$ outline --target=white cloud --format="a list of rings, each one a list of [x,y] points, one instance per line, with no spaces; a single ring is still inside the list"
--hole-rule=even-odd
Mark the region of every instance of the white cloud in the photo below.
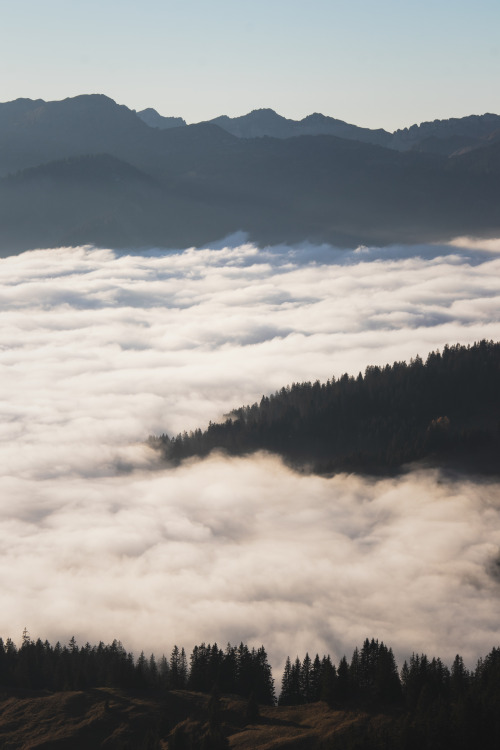
[[[500,258],[495,245],[484,252],[464,244],[451,247],[365,249],[355,253],[325,248],[277,248],[260,251],[251,245],[131,256],[89,248],[36,251],[0,260],[0,583],[3,593],[0,635],[18,637],[24,627],[43,638],[122,639],[128,648],[170,649],[175,641],[188,647],[201,640],[264,642],[277,662],[287,653],[329,650],[337,657],[367,636],[381,637],[403,653],[420,648],[452,659],[457,650],[471,660],[496,644],[499,633],[498,582],[490,573],[500,546],[496,484],[442,481],[433,473],[415,473],[401,479],[372,482],[353,477],[298,477],[269,456],[229,461],[219,457],[169,470],[159,467],[157,457],[142,444],[148,434],[200,427],[231,409],[294,381],[322,379],[414,356],[451,343],[500,338]]]

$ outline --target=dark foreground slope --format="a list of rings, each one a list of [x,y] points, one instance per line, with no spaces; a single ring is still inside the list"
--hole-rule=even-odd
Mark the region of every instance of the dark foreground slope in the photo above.
[[[100,688],[93,690],[24,695],[4,694],[0,699],[0,746],[5,750],[124,750],[202,750],[204,746],[202,736],[206,736],[209,723],[209,696],[185,691],[175,691],[165,694],[147,692],[137,693],[109,688]],[[391,718],[381,713],[370,714],[362,711],[336,711],[321,703],[290,707],[260,707],[260,718],[251,723],[247,719],[247,702],[235,697],[221,697],[220,702],[220,721],[224,740],[218,746],[243,750],[298,750],[333,747],[342,748],[348,747],[353,738],[371,735],[375,737],[390,726]]]
[[[307,748],[322,750],[417,750],[477,750],[497,750],[500,737],[498,703],[500,696],[500,649],[494,647],[470,672],[457,654],[450,669],[438,658],[415,652],[398,673],[392,649],[377,640],[366,638],[361,648],[356,647],[349,662],[344,654],[336,667],[329,656],[286,660],[278,704],[276,708],[270,666],[264,668],[270,692],[258,699],[261,670],[256,672],[250,664],[267,664],[263,645],[259,650],[229,646],[224,653],[216,644],[194,647],[188,669],[184,651],[175,646],[169,662],[163,657],[158,668],[154,656],[147,660],[143,653],[136,661],[118,644],[78,647],[73,637],[68,646],[31,641],[25,630],[22,646],[18,650],[11,640],[0,641],[0,744],[3,750],[43,750],[99,748],[122,750],[201,750]],[[231,690],[226,678],[235,677]]]
[[[484,684],[476,700],[468,688],[469,676],[465,671],[461,678],[448,673],[449,688],[444,692],[439,674],[444,665],[435,659],[425,665],[426,670],[433,671],[434,678],[423,682],[418,701],[410,706],[373,708],[358,706],[332,708],[325,701],[293,706],[259,706],[257,717],[248,718],[248,702],[234,696],[222,696],[213,711],[213,697],[178,689],[168,693],[134,692],[108,688],[47,694],[16,695],[5,693],[0,699],[0,746],[5,750],[448,750],[497,750],[500,733],[498,714],[498,690],[494,687],[499,675],[485,671]]]
[[[500,233],[500,173],[497,144],[486,141],[484,147],[448,158],[448,154],[412,150],[400,151],[360,140],[329,135],[304,135],[286,138],[238,138],[215,124],[206,123],[161,129],[147,126],[134,112],[104,96],[91,95],[55,102],[20,100],[0,105],[0,255],[37,247],[87,243],[132,249],[145,246],[184,247],[214,240],[242,230],[259,244],[308,240],[349,247],[362,243],[379,245],[444,240],[460,235],[490,236]]]
[[[376,474],[396,471],[406,463],[425,459],[427,463],[483,473],[499,474],[500,465],[500,343],[482,341],[474,346],[446,346],[442,353],[432,352],[424,363],[418,356],[409,363],[399,362],[383,367],[370,367],[356,377],[345,375],[322,384],[318,382],[291,385],[253,405],[235,409],[224,423],[211,423],[205,433],[200,430],[172,438],[165,436],[151,441],[162,450],[167,460],[177,461],[190,456],[204,456],[214,449],[221,449],[232,455],[241,455],[259,450],[267,450],[278,454],[294,466],[320,472],[356,471]]]

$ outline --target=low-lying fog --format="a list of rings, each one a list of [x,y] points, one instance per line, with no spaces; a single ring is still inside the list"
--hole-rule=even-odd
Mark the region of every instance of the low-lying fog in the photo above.
[[[148,435],[194,428],[294,381],[316,380],[420,355],[449,343],[471,343],[482,338],[500,340],[500,244],[461,241],[453,246],[373,249],[352,252],[310,247],[259,250],[249,244],[165,254],[119,255],[111,251],[87,248],[36,251],[0,260],[0,591],[0,635],[18,641],[25,626],[34,638],[67,641],[74,633],[78,642],[121,639],[127,649],[168,654],[175,642],[189,650],[198,642],[265,644],[279,679],[284,656],[329,651],[336,660],[368,636],[391,644],[400,660],[416,649],[451,660],[458,651],[470,663],[499,643],[500,629],[500,499],[499,484],[446,479],[437,472],[417,470],[398,479],[371,481],[354,476],[298,476],[268,454],[230,460],[218,455],[168,470],[143,443]]]

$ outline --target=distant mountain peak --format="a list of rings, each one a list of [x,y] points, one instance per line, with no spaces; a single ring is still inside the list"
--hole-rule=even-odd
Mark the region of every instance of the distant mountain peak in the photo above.
[[[45,103],[43,99],[39,99],[33,100],[29,98],[24,97],[20,97],[10,102],[8,102],[8,104],[13,105],[22,105],[26,104],[32,106],[30,105],[37,104],[41,104]]]
[[[378,145],[388,146],[391,135],[382,129],[372,130],[351,125],[343,121],[316,112],[300,120],[287,119],[270,108],[262,108],[253,110],[247,114],[239,117],[231,118],[225,115],[212,119],[211,123],[217,125],[233,135],[242,138],[251,138],[268,136],[282,139],[306,135],[330,135],[350,140],[357,140]]]
[[[253,110],[246,115],[238,118],[234,118],[234,120],[240,120],[255,121],[265,123],[276,123],[289,122],[286,118],[279,114],[271,108],[260,108]]]
[[[256,108],[258,109],[251,110],[251,112],[247,115],[245,116],[254,115],[270,115],[274,117],[278,117],[281,119],[285,119],[274,110],[271,108]]]
[[[161,115],[153,108],[150,107],[136,113],[138,117],[149,126],[163,130],[186,125],[186,121],[180,117],[165,117]]]
[[[111,98],[104,94],[93,93],[91,94],[83,94],[77,95],[73,97],[66,97],[63,101],[67,102],[69,101],[77,103],[79,102],[90,103],[94,102],[95,103],[110,103],[116,106],[116,102]]]
[[[309,115],[308,115],[301,120],[301,122],[324,122],[333,119],[335,119],[318,112],[316,112]]]

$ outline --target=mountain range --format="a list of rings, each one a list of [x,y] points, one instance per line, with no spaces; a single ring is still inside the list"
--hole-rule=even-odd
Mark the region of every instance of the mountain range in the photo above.
[[[268,108],[235,118],[221,116],[211,121],[189,125],[180,117],[163,117],[151,108],[137,113],[103,95],[84,95],[53,102],[23,99],[0,104],[0,253],[6,255],[32,248],[90,243],[118,248],[181,247],[217,240],[237,231],[245,231],[256,244],[310,241],[353,247],[361,243],[383,245],[395,242],[422,242],[446,240],[460,234],[495,236],[500,228],[500,116],[491,114],[425,123],[391,133],[359,127],[316,113],[298,121],[286,119]]]
[[[362,128],[319,113],[312,114],[299,121],[285,118],[271,109],[267,108],[253,111],[243,116],[232,118],[224,115],[207,121],[220,127],[235,136],[241,138],[269,137],[278,138],[286,138],[311,135],[331,135],[341,138],[379,145],[400,151],[412,149],[424,152],[444,154],[448,156],[488,145],[500,139],[500,116],[492,114],[426,122],[390,133],[386,130]],[[155,110],[150,108],[137,113],[140,118],[150,126],[163,129],[186,125],[185,119],[177,117],[163,117]]]

